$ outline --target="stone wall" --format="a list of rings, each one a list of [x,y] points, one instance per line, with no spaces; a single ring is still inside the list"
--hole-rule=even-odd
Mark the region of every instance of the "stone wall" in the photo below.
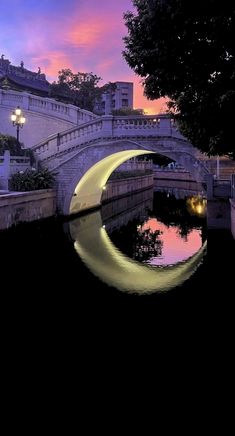
[[[210,229],[229,229],[231,228],[230,209],[229,200],[225,198],[218,198],[214,199],[208,199],[207,202],[207,227]]]
[[[189,172],[185,170],[177,169],[161,168],[163,169],[154,169],[154,177],[155,179],[164,180],[176,180],[191,181],[195,181],[195,180]]]
[[[28,222],[37,220],[49,217],[54,215],[56,211],[56,194],[54,190],[50,189],[46,190],[32,191],[30,192],[8,193],[4,195],[0,195],[0,229],[6,229],[21,222]]]
[[[153,174],[148,174],[150,175],[146,175],[129,178],[117,180],[111,180],[107,183],[106,188],[103,193],[101,201],[102,203],[119,197],[153,187]]]

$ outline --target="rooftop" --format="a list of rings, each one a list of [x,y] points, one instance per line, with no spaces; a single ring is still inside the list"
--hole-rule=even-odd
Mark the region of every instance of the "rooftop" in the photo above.
[[[20,87],[40,91],[44,93],[48,93],[49,89],[49,83],[46,79],[45,74],[41,73],[40,67],[38,67],[38,72],[33,72],[25,68],[22,60],[20,66],[13,66],[9,60],[4,58],[3,53],[0,58],[0,82],[3,82],[6,78],[10,82],[14,83]]]

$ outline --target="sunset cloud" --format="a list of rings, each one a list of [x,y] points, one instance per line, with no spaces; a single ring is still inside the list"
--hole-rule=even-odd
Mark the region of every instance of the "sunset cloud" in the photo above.
[[[40,0],[40,2],[33,0],[10,0],[0,0],[0,30],[1,52],[15,65],[19,65],[22,59],[26,68],[36,71],[40,67],[50,81],[56,80],[58,76],[58,71],[64,68],[69,68],[74,72],[92,72],[103,78],[101,85],[110,81],[129,81],[134,82],[134,107],[143,108],[149,113],[156,113],[163,109],[163,101],[148,101],[143,95],[143,89],[140,83],[140,78],[135,76],[133,72],[128,66],[122,56],[123,44],[123,37],[126,33],[126,28],[123,21],[123,13],[132,8],[132,0],[104,0],[100,3],[96,0]]]

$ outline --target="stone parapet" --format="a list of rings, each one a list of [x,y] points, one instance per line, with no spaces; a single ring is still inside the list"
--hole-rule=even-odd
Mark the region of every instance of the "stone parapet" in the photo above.
[[[22,141],[27,148],[39,143],[47,138],[51,135],[67,130],[77,125],[89,122],[98,117],[91,112],[81,109],[76,106],[60,102],[52,98],[42,97],[25,92],[21,92],[10,90],[6,90],[0,89],[0,132],[14,136],[16,135],[15,127],[12,124],[10,117],[13,110],[18,106],[23,110],[26,120],[24,127],[20,132],[20,141]]]
[[[14,192],[0,195],[0,228],[1,230],[9,228],[22,222],[29,222],[53,216],[56,211],[56,194],[54,190],[48,189],[49,190],[44,190],[25,192]]]

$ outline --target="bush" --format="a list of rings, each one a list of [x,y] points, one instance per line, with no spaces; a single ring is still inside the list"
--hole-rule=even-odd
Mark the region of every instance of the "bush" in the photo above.
[[[117,116],[123,116],[140,115],[145,115],[144,109],[133,109],[129,107],[126,107],[118,109],[113,109],[112,111],[112,115]]]
[[[22,172],[18,172],[12,175],[9,181],[9,186],[11,190],[16,191],[29,191],[52,188],[55,180],[55,173],[50,172],[48,169],[35,170],[31,169],[27,169],[26,171]]]

